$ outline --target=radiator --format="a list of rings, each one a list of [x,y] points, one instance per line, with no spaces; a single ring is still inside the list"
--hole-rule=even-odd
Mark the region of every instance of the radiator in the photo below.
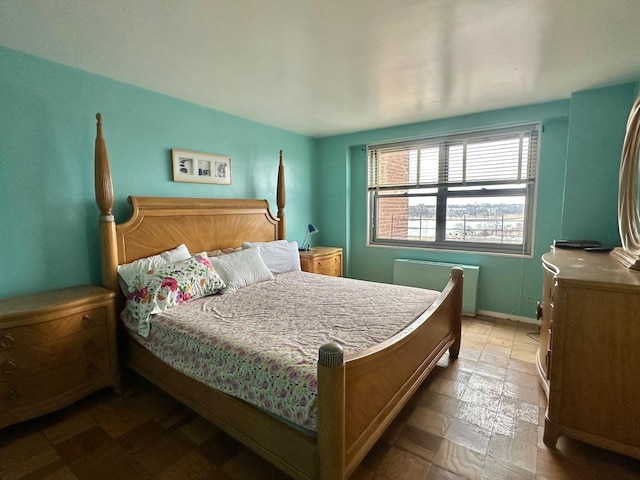
[[[463,269],[464,278],[463,289],[463,304],[462,308],[464,315],[476,316],[476,302],[479,271],[479,266],[435,262],[405,259],[394,259],[393,276],[393,284],[418,287],[435,290],[442,290],[448,281],[452,267],[459,267]]]

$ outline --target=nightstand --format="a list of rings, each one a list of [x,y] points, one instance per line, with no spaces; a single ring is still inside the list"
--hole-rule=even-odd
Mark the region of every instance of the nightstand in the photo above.
[[[79,286],[0,300],[0,428],[59,409],[101,388],[111,386],[120,392],[120,378],[117,353],[114,296],[113,292],[97,286]]]
[[[300,251],[300,257],[301,269],[307,272],[339,277],[342,277],[342,248],[328,247],[319,246],[306,251]]]

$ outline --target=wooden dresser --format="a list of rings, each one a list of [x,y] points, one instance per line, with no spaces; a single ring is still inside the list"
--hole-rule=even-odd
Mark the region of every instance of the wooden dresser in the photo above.
[[[112,386],[119,392],[120,382],[117,355],[115,323],[114,292],[95,286],[81,286],[0,300],[0,428],[15,423],[61,408],[100,388]]]
[[[339,277],[342,277],[342,249],[333,247],[320,247],[311,248],[310,250],[300,252],[300,257],[301,269],[307,272]]]
[[[555,249],[542,256],[543,272],[543,295],[539,310],[542,323],[537,365],[542,385],[548,398],[543,441],[554,447],[559,436],[564,435],[640,459],[640,271],[629,270],[608,253],[590,253],[583,250]]]

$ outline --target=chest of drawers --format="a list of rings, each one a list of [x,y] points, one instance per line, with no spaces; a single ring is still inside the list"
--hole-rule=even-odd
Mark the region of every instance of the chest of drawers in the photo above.
[[[559,435],[565,435],[640,459],[640,349],[640,271],[629,270],[608,253],[591,253],[580,250],[556,249],[542,256],[543,272],[543,292],[541,306],[541,332],[537,363],[540,379],[548,399],[543,441],[550,446],[555,446]]]
[[[342,249],[333,247],[314,247],[309,250],[300,252],[300,257],[301,269],[307,272],[339,277],[342,277]]]
[[[0,428],[18,422],[53,411],[69,404],[98,389],[111,386],[119,390],[120,386],[116,341],[114,295],[111,291],[95,286],[80,286],[0,300]]]

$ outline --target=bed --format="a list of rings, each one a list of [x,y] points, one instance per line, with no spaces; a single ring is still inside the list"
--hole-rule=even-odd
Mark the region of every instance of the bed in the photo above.
[[[355,353],[347,353],[335,342],[317,345],[316,379],[317,391],[314,433],[305,431],[258,407],[209,386],[160,360],[126,329],[123,321],[119,326],[119,346],[123,364],[147,379],[213,423],[294,478],[332,480],[347,479],[446,352],[455,358],[459,352],[461,336],[462,270],[454,267],[449,281],[428,308],[407,326],[389,338]],[[101,117],[98,113],[95,149],[95,194],[99,211],[99,228],[103,285],[116,293],[118,311],[123,310],[125,299],[119,286],[118,266],[168,250],[183,243],[192,252],[213,251],[239,247],[245,242],[268,242],[285,239],[285,203],[283,158],[280,151],[277,192],[277,217],[272,216],[267,200],[145,197],[128,197],[133,211],[127,222],[116,224],[112,211],[114,195]]]

